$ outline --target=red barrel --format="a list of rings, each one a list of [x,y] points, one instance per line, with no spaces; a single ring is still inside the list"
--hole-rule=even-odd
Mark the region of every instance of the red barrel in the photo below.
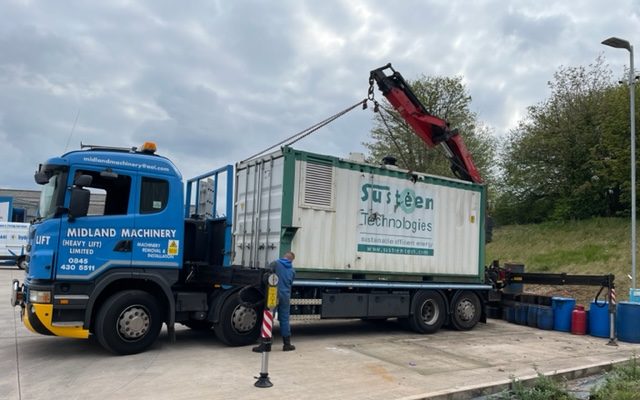
[[[571,333],[578,335],[586,335],[587,315],[583,305],[576,305],[575,309],[572,311],[571,326]]]

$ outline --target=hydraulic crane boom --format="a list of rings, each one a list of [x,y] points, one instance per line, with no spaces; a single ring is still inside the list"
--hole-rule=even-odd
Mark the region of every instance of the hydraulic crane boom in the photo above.
[[[483,181],[458,131],[450,129],[448,122],[428,113],[425,108],[413,92],[400,73],[394,70],[390,63],[384,66],[371,71],[370,76],[370,86],[375,81],[383,94],[394,108],[399,112],[402,117],[413,129],[420,138],[430,147],[441,146],[444,150],[451,163],[451,169],[458,178],[477,183],[482,183]],[[392,71],[391,75],[384,74],[387,69]]]

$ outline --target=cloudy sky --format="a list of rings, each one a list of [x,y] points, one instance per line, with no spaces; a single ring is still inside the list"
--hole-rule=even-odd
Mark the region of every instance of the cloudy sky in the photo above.
[[[640,50],[640,3],[636,0],[606,1],[365,1],[361,0],[281,1],[210,0],[206,1],[60,1],[0,0],[0,188],[36,188],[32,176],[39,162],[85,143],[119,146],[137,146],[147,139],[157,142],[160,154],[170,156],[187,177],[243,159],[365,98],[369,71],[390,62],[409,80],[424,75],[462,75],[473,99],[472,107],[499,138],[526,115],[526,107],[544,100],[548,94],[547,84],[559,66],[587,65],[603,53],[616,77],[622,76],[630,53],[600,45],[601,40],[614,35],[627,39]],[[362,151],[371,126],[372,111],[354,111],[298,144],[303,149],[345,157],[350,151]]]

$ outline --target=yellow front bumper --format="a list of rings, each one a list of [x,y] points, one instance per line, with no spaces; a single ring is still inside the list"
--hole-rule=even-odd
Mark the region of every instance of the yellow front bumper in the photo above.
[[[60,326],[52,324],[53,308],[53,304],[26,304],[23,310],[23,322],[26,327],[34,333],[45,334],[51,334],[56,336],[86,339],[89,337],[89,331],[83,328],[82,324],[76,325],[70,325]],[[36,327],[33,325],[39,325]]]

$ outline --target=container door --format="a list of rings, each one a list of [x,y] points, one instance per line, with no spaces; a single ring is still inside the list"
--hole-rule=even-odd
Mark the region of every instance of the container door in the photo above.
[[[251,164],[237,169],[236,182],[236,200],[234,218],[234,256],[233,263],[247,266],[264,267],[279,257],[281,228],[281,216],[283,212],[283,179],[284,157],[278,157],[259,160]]]

